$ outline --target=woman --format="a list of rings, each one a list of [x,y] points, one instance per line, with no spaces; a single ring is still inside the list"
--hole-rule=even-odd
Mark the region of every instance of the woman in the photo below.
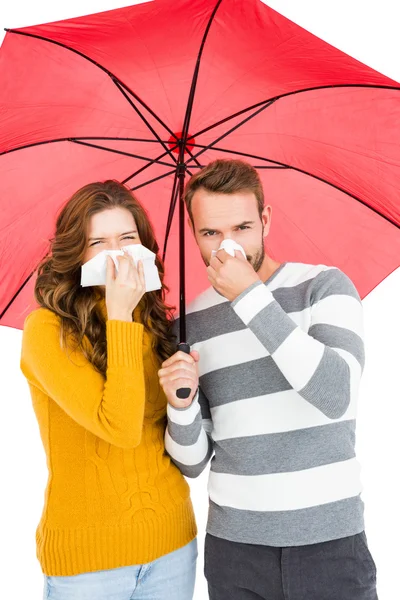
[[[161,363],[175,351],[170,314],[164,302],[165,289],[145,294],[143,266],[135,263],[128,253],[118,258],[119,269],[108,256],[106,286],[80,287],[81,266],[102,250],[117,250],[132,244],[141,244],[157,254],[158,247],[145,211],[125,186],[113,181],[86,185],[72,197],[59,215],[50,254],[40,264],[34,296],[41,307],[29,314],[24,327],[21,361],[21,368],[28,381],[46,455],[49,474],[43,514],[37,530],[37,555],[45,576],[44,598],[52,600],[190,600],[193,594],[197,552],[195,522],[187,483],[164,451],[166,399],[160,386],[157,373]],[[156,263],[163,280],[163,267],[157,255]]]

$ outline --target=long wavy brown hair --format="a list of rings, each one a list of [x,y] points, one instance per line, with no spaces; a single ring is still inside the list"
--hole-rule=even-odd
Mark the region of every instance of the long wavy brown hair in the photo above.
[[[71,347],[71,339],[75,341],[73,349],[80,349],[99,372],[105,375],[107,363],[106,324],[98,303],[105,296],[99,287],[80,287],[81,268],[88,243],[89,222],[92,216],[102,211],[117,208],[127,209],[132,215],[135,221],[140,239],[143,245],[156,254],[156,262],[162,283],[164,276],[164,268],[158,254],[159,248],[148,215],[130,190],[117,181],[108,180],[87,185],[76,192],[65,205],[57,218],[55,235],[50,241],[50,251],[38,266],[38,275],[35,287],[35,298],[39,305],[56,313],[61,318],[61,345]],[[161,290],[146,293],[141,302],[141,316],[144,327],[152,334],[153,347],[159,360],[163,361],[175,352],[175,337],[172,331],[172,308],[165,304],[166,287],[163,282]],[[85,343],[85,335],[90,344]]]

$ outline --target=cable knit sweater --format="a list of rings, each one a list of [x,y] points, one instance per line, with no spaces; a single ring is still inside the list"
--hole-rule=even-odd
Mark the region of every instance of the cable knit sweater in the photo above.
[[[150,562],[189,543],[196,536],[196,526],[188,486],[180,472],[165,453],[163,441],[166,415],[166,398],[160,387],[157,374],[159,363],[151,346],[151,337],[141,322],[108,321],[104,300],[99,306],[106,322],[108,365],[105,379],[79,351],[63,350],[60,343],[60,319],[55,313],[43,308],[34,311],[26,319],[23,334],[21,368],[28,382],[46,456],[49,475],[42,517],[36,533],[37,555],[44,573],[50,576],[63,576]],[[135,321],[140,319],[140,308],[134,312]]]

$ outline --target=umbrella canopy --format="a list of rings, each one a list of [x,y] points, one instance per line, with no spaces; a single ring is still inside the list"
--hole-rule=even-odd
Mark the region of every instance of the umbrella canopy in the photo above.
[[[128,184],[148,210],[162,245],[168,232],[167,283],[171,288],[169,302],[178,301],[178,219],[172,216],[184,179],[215,158],[243,158],[259,169],[267,201],[275,211],[267,251],[276,259],[336,265],[353,278],[362,298],[400,264],[400,146],[398,141],[400,117],[400,85],[330,46],[257,0],[157,0],[147,3],[75,19],[9,31],[0,50],[0,179],[1,227],[0,248],[0,324],[20,328],[27,313],[35,307],[32,297],[35,269],[47,250],[58,211],[74,191],[90,182],[113,178]],[[186,237],[188,301],[208,285],[205,269],[191,236]]]

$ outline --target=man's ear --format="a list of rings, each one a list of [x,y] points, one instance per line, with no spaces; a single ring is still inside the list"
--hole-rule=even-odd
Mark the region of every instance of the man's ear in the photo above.
[[[262,219],[263,229],[263,237],[265,238],[268,236],[270,229],[272,217],[272,207],[268,205],[264,207],[261,218]]]

